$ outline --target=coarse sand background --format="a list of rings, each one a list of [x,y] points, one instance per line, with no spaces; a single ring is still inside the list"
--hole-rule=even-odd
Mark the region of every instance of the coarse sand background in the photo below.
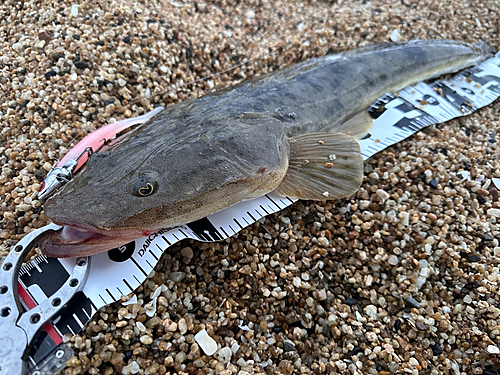
[[[427,129],[367,160],[364,184],[354,197],[328,203],[300,202],[251,226],[229,240],[211,245],[187,240],[165,253],[149,279],[136,291],[138,303],[126,307],[118,303],[101,309],[80,335],[67,339],[77,355],[69,360],[67,374],[263,373],[388,374],[495,374],[499,368],[500,302],[499,192],[490,179],[500,177],[499,151],[500,101],[472,115]],[[263,74],[311,57],[391,40],[446,38],[475,42],[482,40],[499,50],[500,1],[408,1],[181,1],[10,1],[0,4],[0,40],[1,202],[2,224],[0,230],[2,256],[29,231],[47,224],[35,193],[49,168],[66,152],[70,141],[112,121],[143,114],[155,104],[166,105],[200,95],[218,85],[228,85]],[[204,327],[224,350],[217,356],[204,356],[193,336]],[[154,318],[145,315],[153,290],[165,284]],[[247,62],[244,66],[193,84],[186,84]],[[468,170],[473,181],[462,181],[457,172]]]

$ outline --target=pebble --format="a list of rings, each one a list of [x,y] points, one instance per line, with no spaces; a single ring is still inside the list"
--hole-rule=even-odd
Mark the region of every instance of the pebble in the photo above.
[[[247,367],[248,364],[247,363],[243,358],[239,358],[237,361],[237,365],[239,365],[241,367]]]
[[[414,285],[417,290],[420,290],[422,286],[426,283],[427,279],[427,276],[418,276],[416,280]]]
[[[22,211],[23,212],[31,210],[33,207],[31,205],[25,204],[19,204],[17,207],[18,211]]]
[[[11,45],[13,46],[12,47],[16,52],[21,53],[24,49],[24,48],[23,44],[19,43],[15,43]]]
[[[493,354],[500,354],[500,350],[498,346],[492,345],[488,345],[487,349],[488,353]]]
[[[416,308],[419,308],[420,307],[420,303],[414,299],[411,296],[407,298],[406,301],[408,304]]]
[[[75,4],[71,6],[71,15],[75,17],[79,16],[78,15],[78,13],[79,5]]]
[[[190,259],[191,258],[193,257],[193,252],[192,248],[188,247],[184,247],[180,252],[182,256],[183,256]]]
[[[376,192],[377,195],[384,200],[386,200],[390,198],[390,194],[385,191],[381,189],[378,189]]]
[[[289,340],[285,340],[283,343],[283,350],[286,354],[286,352],[297,351],[297,350],[294,343],[293,342]]]
[[[389,371],[394,374],[397,373],[397,372],[399,368],[399,364],[393,361],[388,364]]]
[[[399,263],[399,260],[397,256],[395,255],[391,255],[388,259],[388,261],[387,261],[390,265],[395,266]]]
[[[152,337],[147,335],[144,335],[140,337],[141,344],[142,343],[146,345],[150,345],[153,341]]]
[[[186,277],[186,273],[184,272],[171,272],[168,277],[171,280],[175,282],[179,282],[181,281]]]
[[[413,357],[410,357],[409,361],[407,362],[411,365],[414,366],[418,366],[420,365],[418,361],[418,360]]]
[[[496,218],[499,218],[500,216],[500,209],[494,208],[492,208],[487,210],[487,214],[490,216],[492,216]]]
[[[316,297],[319,301],[323,301],[327,299],[327,295],[325,290],[323,289],[319,289],[321,290],[317,291]]]
[[[141,369],[139,365],[136,361],[132,361],[130,364],[124,367],[123,366],[122,373],[123,375],[136,374],[141,370]]]
[[[185,362],[186,358],[186,353],[184,351],[180,351],[176,354],[175,358],[175,362],[180,363],[181,363]]]
[[[142,322],[138,321],[137,320],[136,325],[141,332],[145,332],[146,330],[146,328]]]
[[[131,304],[136,304],[138,300],[137,299],[137,295],[134,294],[130,299],[121,303],[123,306],[127,306]]]
[[[238,343],[234,342],[231,346],[231,350],[233,354],[236,354],[240,348],[240,345]]]
[[[430,347],[434,355],[438,356],[438,355],[442,354],[442,350],[438,344],[431,344]]]
[[[409,213],[405,212],[400,212],[401,222],[404,226],[408,226],[409,224]]]
[[[215,340],[208,335],[207,330],[203,329],[195,335],[195,339],[198,344],[205,354],[210,356],[214,354],[217,350],[217,344]]]
[[[376,321],[377,319],[377,307],[373,305],[367,305],[364,309],[365,312],[372,320]]]
[[[223,363],[227,363],[230,362],[233,353],[229,347],[224,347],[220,349],[214,354],[215,359],[216,358]]]
[[[416,324],[415,325],[418,330],[422,331],[426,331],[427,329],[427,328],[424,323],[423,323],[419,321],[418,321],[414,323]]]
[[[178,322],[178,328],[181,335],[184,335],[187,331],[188,329],[186,321],[184,318],[181,318]]]
[[[355,305],[357,303],[356,300],[351,297],[350,297],[346,299],[346,304],[350,306]]]
[[[329,242],[327,238],[323,237],[319,237],[317,241],[318,245],[323,247],[327,247],[329,246]]]
[[[395,29],[391,32],[390,37],[391,41],[395,42],[399,42],[401,39],[401,37],[399,29]]]
[[[146,313],[147,316],[152,317],[156,314],[157,306],[157,301],[160,294],[164,286],[159,286],[155,291],[153,294],[149,303],[145,305]]]
[[[42,168],[46,171],[48,172],[49,171],[52,169],[52,164],[48,162],[47,162],[43,164]]]

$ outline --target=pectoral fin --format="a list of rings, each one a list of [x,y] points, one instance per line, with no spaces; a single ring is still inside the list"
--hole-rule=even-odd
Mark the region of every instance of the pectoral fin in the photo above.
[[[365,135],[367,134],[372,127],[374,121],[366,109],[365,109],[352,117],[335,128],[335,132],[345,133],[357,140],[361,139]]]
[[[357,141],[350,136],[340,133],[310,133],[290,139],[290,153],[289,166],[285,176],[276,191],[280,194],[299,199],[320,200],[335,199],[352,195],[359,189],[363,176],[363,166],[364,162],[360,153],[360,147]]]

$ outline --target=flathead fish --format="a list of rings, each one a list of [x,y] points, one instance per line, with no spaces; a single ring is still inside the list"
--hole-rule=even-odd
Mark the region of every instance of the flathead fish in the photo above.
[[[397,91],[415,82],[474,65],[491,54],[490,48],[483,44],[474,45],[448,40],[427,40],[395,44],[382,44],[308,60],[269,75],[166,108],[132,131],[123,136],[111,147],[90,157],[84,170],[46,202],[44,209],[47,217],[54,222],[65,226],[60,232],[48,234],[39,244],[45,254],[60,257],[89,255],[116,247],[165,227],[191,222],[247,199],[251,199],[272,191],[294,198],[317,200],[336,199],[354,194],[360,186],[363,174],[363,161],[357,140],[368,132],[373,123],[366,110],[383,93]]]

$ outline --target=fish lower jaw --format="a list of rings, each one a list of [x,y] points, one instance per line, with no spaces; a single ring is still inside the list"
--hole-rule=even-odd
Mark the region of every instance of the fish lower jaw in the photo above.
[[[48,256],[62,258],[84,256],[88,256],[113,249],[126,244],[140,237],[148,235],[153,231],[136,230],[126,231],[128,230],[106,231],[101,230],[97,231],[84,229],[69,225],[64,225],[62,229],[56,232],[49,233],[40,239],[39,246],[43,253]]]
[[[60,233],[60,237],[61,243],[65,245],[82,243],[90,240],[104,237],[105,236],[97,232],[82,230],[78,228],[65,225],[62,229]]]
[[[129,229],[123,229],[109,230],[91,227],[88,229],[81,228],[77,226],[69,225],[64,225],[61,234],[61,239],[65,244],[76,243],[88,240],[108,237],[113,238],[122,238],[132,240],[145,236],[147,236],[156,231],[157,230]]]

